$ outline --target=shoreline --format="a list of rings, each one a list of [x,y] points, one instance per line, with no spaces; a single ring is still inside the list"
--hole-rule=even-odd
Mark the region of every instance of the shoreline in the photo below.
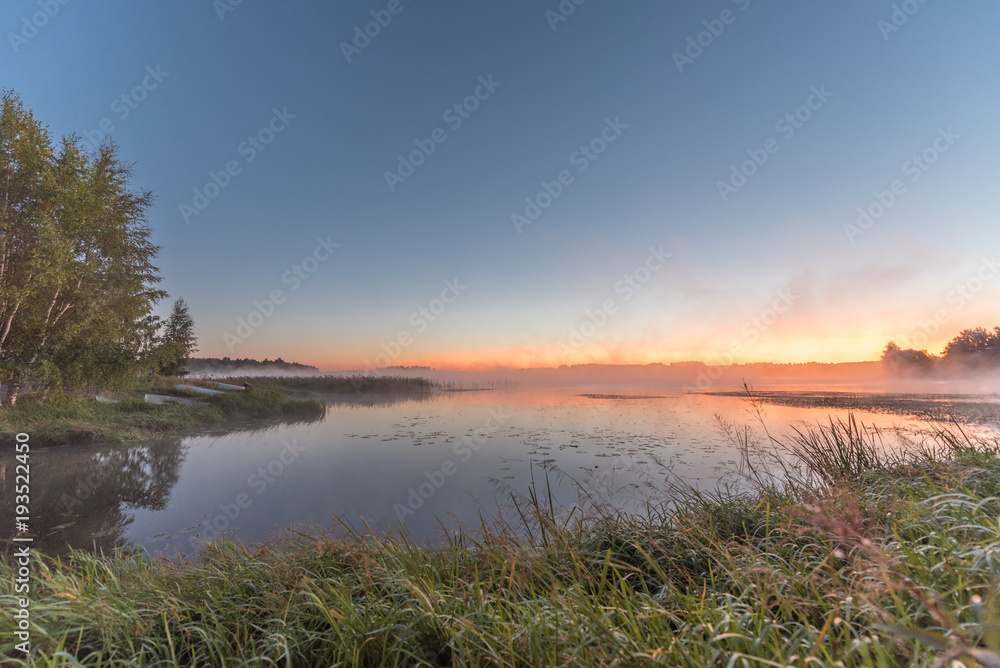
[[[56,404],[30,402],[0,411],[0,441],[13,442],[14,435],[21,432],[30,434],[33,443],[42,447],[98,443],[122,443],[159,437],[207,427],[260,418],[321,419],[327,409],[321,401],[309,398],[297,398],[275,390],[260,392],[247,392],[245,396],[222,395],[199,399],[194,405],[171,402],[160,404],[148,403],[139,398],[121,398],[118,403],[104,403],[91,399],[74,399]],[[182,398],[195,399],[193,395],[178,395]]]
[[[310,378],[278,377],[196,379],[188,377],[160,377],[140,382],[114,398],[118,403],[106,403],[92,398],[75,397],[61,401],[42,402],[24,398],[16,406],[0,408],[0,442],[13,444],[16,433],[29,433],[37,446],[62,446],[98,442],[123,443],[258,418],[321,419],[328,410],[323,394],[369,398],[442,391],[434,381],[386,376],[347,378],[323,376]],[[247,389],[208,396],[175,389],[177,384],[229,381],[235,384],[250,383]],[[169,395],[187,402],[147,403],[142,399],[145,394]]]

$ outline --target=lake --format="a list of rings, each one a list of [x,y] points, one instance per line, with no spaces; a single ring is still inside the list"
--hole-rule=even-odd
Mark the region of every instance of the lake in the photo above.
[[[716,413],[738,423],[753,422],[745,398],[652,390],[600,395],[598,390],[519,390],[515,389],[353,400],[330,398],[328,415],[320,421],[291,423],[256,422],[128,445],[91,445],[31,450],[32,533],[37,549],[56,555],[69,547],[88,548],[141,547],[156,555],[193,554],[206,540],[225,535],[249,542],[268,539],[286,527],[333,527],[338,516],[358,530],[404,530],[418,541],[432,541],[461,526],[474,531],[482,517],[512,516],[511,498],[523,499],[532,486],[565,508],[599,503],[626,510],[641,511],[644,503],[665,501],[663,482],[671,475],[701,489],[712,489],[737,466],[738,452],[717,426]],[[767,423],[774,433],[784,433],[790,425],[846,417],[847,408],[872,405],[872,410],[854,410],[857,420],[883,428],[923,426],[914,405],[937,407],[939,413],[970,405],[1000,408],[996,397],[910,396],[901,414],[885,413],[885,401],[870,402],[872,395],[843,394],[835,401],[788,400],[801,394],[776,393],[776,402],[766,406]],[[13,515],[14,451],[0,452],[0,506]]]

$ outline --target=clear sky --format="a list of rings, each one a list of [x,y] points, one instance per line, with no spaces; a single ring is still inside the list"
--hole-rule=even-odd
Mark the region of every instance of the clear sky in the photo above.
[[[76,132],[94,141],[109,130],[124,160],[136,163],[134,186],[156,192],[150,216],[166,291],[189,302],[203,356],[280,357],[332,369],[401,364],[471,367],[674,361],[833,361],[876,359],[887,340],[936,352],[963,327],[1000,324],[1000,228],[997,224],[1000,86],[999,6],[994,0],[825,2],[730,0],[708,2],[508,0],[504,2],[184,0],[160,3],[125,0],[4,0],[1,11],[0,88],[13,88],[56,136]]]

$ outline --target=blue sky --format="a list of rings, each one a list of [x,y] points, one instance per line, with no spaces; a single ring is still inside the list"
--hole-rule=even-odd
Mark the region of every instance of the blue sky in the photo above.
[[[994,35],[1000,8],[995,2],[796,2],[616,3],[588,0],[552,27],[560,2],[286,2],[186,0],[164,3],[7,0],[1,13],[0,87],[14,89],[56,136],[75,132],[96,138],[104,118],[124,160],[135,163],[134,185],[157,194],[150,216],[166,290],[190,303],[204,355],[278,357],[338,368],[382,362],[452,366],[713,360],[739,342],[738,362],[874,359],[889,338],[935,351],[962,327],[994,324],[1000,293],[988,267],[1000,240],[995,220],[1000,54]],[[391,191],[384,176],[439,128],[447,138]],[[717,185],[770,141],[777,150],[724,202]],[[530,226],[511,222],[565,170],[573,179]],[[186,218],[181,211],[230,162],[239,170],[202,211]],[[844,231],[896,181],[901,193],[866,230]],[[671,256],[630,294],[615,287],[647,262],[651,246]],[[343,45],[378,17],[392,19],[347,61]],[[609,119],[619,132],[601,155],[577,153],[601,135]],[[775,123],[796,110],[807,119],[790,136]],[[689,38],[706,46],[679,71],[675,54],[688,51]],[[477,93],[458,128],[444,113]],[[792,306],[775,316],[768,311],[783,289],[793,295]],[[451,303],[435,302],[455,278],[463,288]],[[911,159],[927,150],[937,161],[914,173]],[[327,255],[317,238],[340,245],[324,261],[303,260]],[[270,314],[264,301],[277,289],[283,298]],[[254,153],[244,141],[274,139]],[[610,298],[615,312],[595,313]]]

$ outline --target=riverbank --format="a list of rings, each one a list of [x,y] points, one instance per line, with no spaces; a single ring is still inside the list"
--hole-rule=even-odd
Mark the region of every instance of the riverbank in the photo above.
[[[321,418],[325,412],[324,394],[354,399],[381,399],[388,396],[424,395],[446,390],[446,386],[428,379],[393,376],[288,376],[284,377],[239,377],[215,379],[248,386],[244,391],[227,391],[220,395],[208,396],[175,389],[178,384],[200,384],[198,380],[187,378],[156,378],[139,382],[132,388],[113,397],[119,403],[101,403],[92,397],[40,403],[25,397],[13,408],[0,408],[0,442],[13,443],[13,437],[20,432],[29,433],[34,444],[41,445],[64,445],[93,442],[123,442],[152,437],[219,423],[261,418]],[[190,403],[170,402],[156,405],[143,400],[146,393],[178,397]]]
[[[0,409],[0,441],[12,443],[15,434],[22,432],[29,433],[33,445],[69,445],[93,442],[124,442],[155,437],[201,426],[253,418],[284,417],[321,418],[326,408],[321,401],[292,395],[275,387],[206,397],[197,397],[197,403],[187,405],[175,402],[160,404],[147,403],[140,396],[120,398],[119,403],[100,403],[89,397],[57,402],[20,401],[15,407]],[[179,396],[195,399],[195,395],[173,392]]]
[[[608,511],[581,521],[548,508],[545,490],[534,490],[518,502],[517,521],[489,525],[478,537],[459,536],[434,551],[399,536],[376,538],[349,534],[304,536],[252,547],[224,544],[209,549],[197,564],[163,562],[138,555],[101,558],[82,551],[55,563],[38,557],[32,562],[31,633],[34,666],[72,665],[54,654],[62,651],[85,665],[241,665],[252,660],[281,665],[772,665],[916,666],[949,665],[948,656],[995,666],[1000,659],[1000,498],[1000,444],[941,430],[904,455],[881,449],[876,433],[848,422],[799,434],[785,443],[760,434],[747,441],[742,430],[744,493],[711,495],[680,488],[674,505],[654,508],[643,518]],[[0,566],[0,624],[13,629],[13,572]],[[765,474],[763,464],[778,453],[789,462],[780,479]],[[14,642],[5,634],[2,649],[13,657]]]

